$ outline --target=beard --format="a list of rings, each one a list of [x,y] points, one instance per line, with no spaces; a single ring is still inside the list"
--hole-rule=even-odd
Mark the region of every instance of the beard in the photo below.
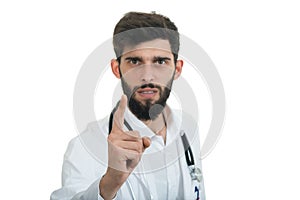
[[[127,97],[129,101],[128,104],[129,108],[134,115],[140,120],[146,121],[148,120],[152,120],[156,119],[163,110],[165,108],[167,99],[168,99],[170,94],[173,81],[173,77],[168,81],[167,86],[163,87],[159,85],[150,83],[135,87],[132,91],[126,81],[122,78],[121,79],[121,80],[123,91]],[[146,87],[158,89],[159,93],[159,99],[155,101],[151,100],[147,100],[143,103],[139,101],[135,98],[135,92],[139,89],[147,88]]]

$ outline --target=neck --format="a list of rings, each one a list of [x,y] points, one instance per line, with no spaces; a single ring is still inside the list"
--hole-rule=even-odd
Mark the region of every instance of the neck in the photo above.
[[[164,111],[154,120],[150,120],[144,121],[142,122],[149,127],[156,135],[159,135],[163,137],[164,141],[165,144],[166,142],[166,134],[167,126]]]
[[[151,120],[143,121],[143,123],[149,127],[153,132],[157,134],[157,132],[164,128],[166,125],[166,124],[163,114],[161,113],[155,120]]]

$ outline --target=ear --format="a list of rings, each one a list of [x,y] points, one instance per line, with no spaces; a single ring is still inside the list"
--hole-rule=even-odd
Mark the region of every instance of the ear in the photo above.
[[[183,64],[183,60],[177,60],[175,68],[175,72],[174,79],[176,79],[181,75]]]
[[[112,59],[111,62],[111,69],[114,75],[119,79],[121,78],[121,75],[119,69],[119,61],[118,63],[117,59]]]

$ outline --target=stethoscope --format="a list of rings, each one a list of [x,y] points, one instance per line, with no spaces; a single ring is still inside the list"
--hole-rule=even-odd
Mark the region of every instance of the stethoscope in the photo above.
[[[185,156],[186,162],[188,166],[190,173],[191,178],[194,183],[194,187],[195,199],[197,200],[201,199],[199,197],[200,188],[200,183],[202,179],[202,173],[200,169],[195,166],[194,158],[193,155],[192,150],[189,144],[188,140],[184,131],[182,129],[180,132],[181,138],[185,152]],[[109,129],[108,134],[111,132],[113,123],[113,118],[114,114],[118,107],[119,103],[119,101],[112,111],[109,118]],[[129,180],[127,179],[126,183],[127,183],[131,193],[131,195],[134,200],[136,199],[134,194],[132,186]],[[127,128],[129,131],[133,131],[133,130],[129,123],[124,118],[124,124]],[[153,198],[151,194],[150,195],[151,199]]]

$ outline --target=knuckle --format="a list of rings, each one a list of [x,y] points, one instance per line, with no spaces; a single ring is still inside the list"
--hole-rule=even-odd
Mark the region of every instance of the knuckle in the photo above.
[[[131,131],[131,135],[135,137],[139,137],[140,135],[138,131]]]
[[[109,134],[108,138],[107,136],[107,141],[111,141],[110,142],[114,139],[113,138],[112,134]]]
[[[114,137],[110,136],[108,136],[107,139],[107,143],[110,144],[114,144],[115,142],[115,141]]]
[[[134,133],[138,136],[140,136],[139,131],[134,131]]]
[[[142,151],[142,146],[140,142],[137,142],[136,144],[136,148],[139,153],[143,152]]]
[[[111,131],[111,132],[107,137],[107,141],[113,143],[117,140],[118,140],[119,136],[118,135],[120,134],[119,131]]]

